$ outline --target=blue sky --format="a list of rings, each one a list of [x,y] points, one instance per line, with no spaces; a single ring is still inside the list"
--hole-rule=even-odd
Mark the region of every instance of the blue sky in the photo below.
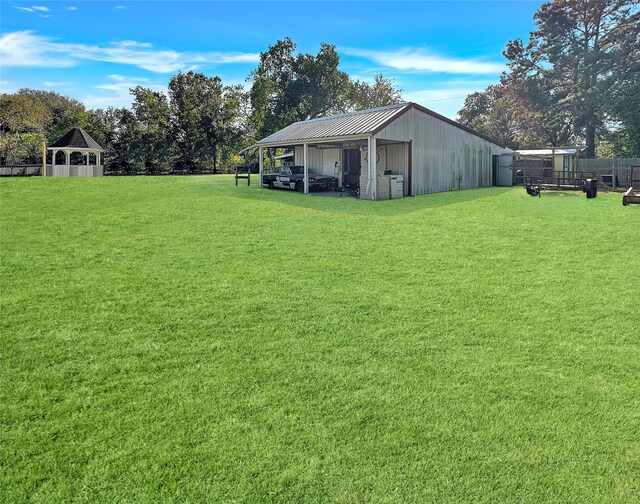
[[[3,92],[13,92],[22,87],[52,90],[81,100],[90,108],[130,105],[129,87],[140,85],[164,91],[170,77],[179,71],[194,69],[208,75],[219,75],[227,84],[246,84],[245,79],[257,63],[258,54],[279,39],[288,36],[296,42],[299,51],[317,53],[321,41],[335,45],[341,57],[341,68],[355,78],[370,81],[377,72],[393,79],[403,90],[403,96],[454,119],[467,94],[497,82],[505,63],[502,52],[507,42],[515,38],[526,38],[534,27],[533,16],[542,1],[354,2],[305,2],[123,1],[26,1],[0,0],[0,85]]]

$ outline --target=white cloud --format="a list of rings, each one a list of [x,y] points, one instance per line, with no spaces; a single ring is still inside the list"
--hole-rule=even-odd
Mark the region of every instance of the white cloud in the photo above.
[[[403,98],[407,101],[418,103],[447,117],[455,119],[458,111],[463,107],[465,97],[474,92],[482,90],[488,85],[482,81],[468,81],[468,87],[448,87],[419,90],[403,93]],[[454,84],[458,82],[465,85],[465,81],[451,81],[439,84]]]
[[[48,68],[77,66],[83,61],[100,61],[135,66],[155,73],[169,73],[197,67],[202,64],[254,63],[259,61],[259,53],[181,52],[171,50],[159,50],[152,48],[153,44],[129,40],[111,43],[107,46],[102,46],[57,42],[52,39],[38,35],[31,31],[19,31],[5,34],[0,38],[0,56],[3,66],[41,67]]]
[[[52,68],[59,67],[69,67],[74,65],[74,59],[67,54],[63,54],[62,48],[63,44],[54,43],[43,37],[36,36],[31,31],[22,31],[20,32],[13,32],[5,34],[0,37],[0,58],[3,66],[8,67],[23,66]]]
[[[119,5],[114,8],[117,10],[123,10],[127,9],[127,6]]]
[[[139,85],[160,92],[166,93],[166,84],[152,83],[147,79],[117,75],[110,75],[109,79],[113,81],[93,86],[98,92],[80,98],[80,101],[85,104],[88,108],[102,108],[111,106],[118,107],[130,107],[134,97],[130,93],[130,89]],[[107,91],[107,93],[101,92],[99,91]]]
[[[149,86],[149,80],[144,78],[127,77],[119,75],[112,75],[108,77],[115,82],[101,84],[94,86],[97,89],[116,91],[118,92],[124,90],[128,93],[130,88],[134,88],[139,85],[147,87],[164,89],[164,87],[158,84]]]
[[[407,71],[432,72],[454,74],[498,74],[505,68],[502,63],[484,61],[477,59],[457,59],[432,53],[422,48],[414,49],[408,48],[391,51],[379,51],[347,48],[342,48],[340,52],[349,55],[368,59],[380,65],[398,70]]]
[[[149,43],[145,43],[132,40],[125,40],[118,42],[110,42],[111,45],[123,48],[151,48],[153,44]]]
[[[45,6],[34,6],[36,5],[29,7],[24,7],[14,6],[15,9],[25,12],[31,12],[29,13],[36,12],[50,12],[49,8]]]
[[[428,103],[444,101],[463,100],[469,94],[478,90],[479,89],[467,88],[438,88],[436,89],[428,89],[402,93],[404,97],[407,101],[411,101],[428,106]]]
[[[17,91],[17,89],[12,82],[5,80],[0,80],[0,93],[4,93],[11,94]]]
[[[66,8],[66,10],[73,11],[77,11],[78,9],[78,7],[74,6],[70,6]]]
[[[68,82],[60,81],[44,81],[43,84],[46,87],[55,88],[53,87],[57,88],[65,86],[69,84]]]

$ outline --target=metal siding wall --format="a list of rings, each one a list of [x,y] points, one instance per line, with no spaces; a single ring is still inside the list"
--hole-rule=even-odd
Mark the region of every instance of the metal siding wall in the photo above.
[[[492,179],[491,155],[508,152],[507,150],[422,112],[412,109],[400,117],[376,135],[376,138],[404,141],[413,140],[412,174],[414,194],[423,194],[491,185]]]
[[[385,151],[384,146],[377,145],[376,149],[377,153],[376,154],[376,171],[378,175],[382,175],[386,167],[386,155]],[[361,152],[361,176],[364,176],[368,177],[369,170],[368,165],[368,148],[364,148]]]
[[[309,170],[315,173],[322,173],[322,159],[323,151],[310,146],[308,149],[309,163]]]
[[[404,176],[404,194],[408,196],[408,188],[407,184],[408,180],[408,169],[406,155],[406,150],[407,148],[405,144],[395,144],[386,146],[386,169],[391,171],[395,174],[399,174]]]
[[[315,147],[309,146],[308,149],[308,156],[309,170],[310,170],[316,173],[323,173],[323,149],[316,149]],[[294,164],[302,166],[304,162],[304,154],[302,146],[296,146],[294,149]]]
[[[340,167],[342,163],[340,155],[341,151],[338,147],[334,149],[326,149],[322,150],[322,174],[329,176],[335,176],[335,162],[337,161]]]
[[[377,159],[378,157],[376,168],[377,166],[377,171],[379,176],[383,175],[385,170],[387,170],[387,150],[386,146],[377,145]]]

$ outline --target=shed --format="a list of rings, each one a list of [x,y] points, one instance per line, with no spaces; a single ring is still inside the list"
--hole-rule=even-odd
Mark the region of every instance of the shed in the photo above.
[[[383,199],[389,196],[378,188],[384,186],[384,176],[397,175],[402,182],[404,195],[416,195],[470,188],[512,184],[512,151],[499,142],[415,103],[401,103],[387,106],[293,123],[258,142],[260,166],[260,183],[262,184],[265,148],[293,148],[295,164],[305,166],[304,193],[308,193],[308,171],[337,177],[339,187],[359,184],[360,197],[368,199]],[[369,156],[369,152],[375,152],[375,156]]]
[[[48,147],[48,150],[52,151],[52,163],[48,171],[51,176],[74,177],[92,177],[103,176],[103,167],[100,163],[100,156],[103,150],[100,146],[86,131],[77,127],[70,130],[58,140]],[[78,152],[82,154],[84,158],[84,164],[71,164],[71,153]],[[56,161],[57,154],[61,152],[64,153],[64,164],[58,165]]]
[[[573,178],[578,168],[578,163],[580,152],[580,147],[551,147],[539,149],[519,149],[515,153],[514,169],[523,171],[525,175],[540,178],[550,177],[563,178]]]

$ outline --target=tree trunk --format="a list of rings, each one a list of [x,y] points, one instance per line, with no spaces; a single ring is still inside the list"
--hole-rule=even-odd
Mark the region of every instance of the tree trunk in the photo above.
[[[589,159],[595,158],[595,127],[590,121],[585,128],[585,138],[586,142],[585,157]]]

